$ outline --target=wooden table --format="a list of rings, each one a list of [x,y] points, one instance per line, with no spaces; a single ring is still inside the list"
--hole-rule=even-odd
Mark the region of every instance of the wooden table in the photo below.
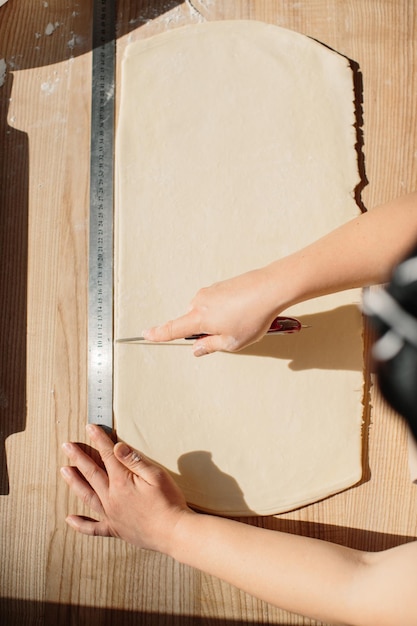
[[[0,9],[0,58],[7,58],[7,72],[0,90],[0,212],[1,360],[0,405],[1,414],[0,485],[1,528],[0,545],[0,620],[5,624],[167,624],[295,624],[313,624],[310,620],[291,615],[259,601],[222,582],[155,553],[139,551],[117,540],[79,536],[65,526],[64,517],[77,506],[59,475],[59,467],[66,462],[59,445],[66,440],[85,441],[86,403],[86,354],[91,38],[91,0],[51,0],[47,1],[11,0]],[[118,7],[118,58],[129,37],[140,37],[201,20],[258,19],[302,32],[328,45],[358,63],[363,80],[363,153],[368,183],[361,193],[366,208],[417,188],[416,27],[417,14],[413,0],[314,0],[301,2],[278,0],[195,0],[182,3],[172,0],[120,0]],[[417,488],[410,483],[407,466],[406,434],[403,426],[372,387],[367,398],[366,457],[369,463],[360,485],[334,497],[277,518],[249,518],[248,523],[317,537],[375,551],[407,541],[417,536]]]

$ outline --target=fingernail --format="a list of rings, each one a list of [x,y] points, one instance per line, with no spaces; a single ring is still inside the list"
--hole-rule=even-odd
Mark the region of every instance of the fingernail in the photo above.
[[[146,330],[142,330],[141,334],[146,340],[148,337],[149,333],[149,329],[144,329]]]
[[[208,353],[207,349],[202,345],[195,344],[194,348],[193,349],[194,356],[198,357],[201,356],[207,355]]]
[[[71,474],[71,470],[67,467],[69,466],[63,466],[65,467],[61,467],[60,470],[61,474],[65,477],[69,477]]]
[[[66,442],[62,444],[62,449],[66,454],[70,453],[71,449],[72,448],[70,443],[66,443]]]
[[[78,525],[76,521],[75,521],[73,517],[69,516],[67,516],[67,518],[65,520],[68,525],[75,529],[78,529]]]
[[[86,426],[86,430],[89,436],[91,437],[95,432],[95,428],[93,424],[87,424]]]
[[[126,444],[125,443],[121,443],[118,447],[118,453],[119,453],[121,457],[125,458],[129,456],[132,452],[131,448]]]

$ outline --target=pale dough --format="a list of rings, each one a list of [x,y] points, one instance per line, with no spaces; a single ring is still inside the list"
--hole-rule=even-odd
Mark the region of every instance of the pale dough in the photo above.
[[[352,195],[359,180],[355,146],[353,76],[347,60],[311,39],[291,31],[258,22],[228,21],[190,26],[128,45],[123,63],[121,102],[117,136],[116,276],[115,337],[137,336],[142,329],[182,314],[198,288],[264,264],[301,247],[360,213]],[[170,470],[184,491],[188,501],[203,510],[236,515],[279,513],[320,499],[355,484],[362,475],[361,445],[363,378],[363,349],[359,291],[350,291],[314,300],[287,311],[311,326],[297,335],[269,337],[239,354],[220,354],[194,359],[189,344],[163,345],[119,344],[115,346],[115,419],[118,435]]]

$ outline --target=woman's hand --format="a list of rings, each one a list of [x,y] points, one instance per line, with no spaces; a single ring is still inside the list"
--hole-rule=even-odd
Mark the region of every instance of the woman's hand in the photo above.
[[[169,553],[176,525],[183,515],[195,515],[187,506],[183,495],[167,472],[154,464],[141,454],[131,449],[124,443],[114,443],[99,426],[89,425],[87,430],[103,461],[105,469],[100,466],[75,443],[64,444],[63,449],[74,467],[63,467],[61,472],[66,482],[82,502],[87,505],[99,516],[100,521],[75,515],[68,516],[66,520],[71,527],[83,534],[118,537],[136,546]]]
[[[176,339],[204,333],[210,335],[195,341],[194,348],[195,357],[218,351],[235,352],[260,339],[268,329],[277,312],[269,301],[271,290],[268,286],[268,272],[265,268],[260,270],[254,270],[231,279],[216,283],[209,287],[199,290],[191,302],[187,313],[158,327],[143,331],[143,335],[146,339],[157,342]]]

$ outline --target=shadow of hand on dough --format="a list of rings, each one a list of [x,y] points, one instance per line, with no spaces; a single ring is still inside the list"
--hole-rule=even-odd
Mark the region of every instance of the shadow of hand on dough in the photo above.
[[[290,361],[288,367],[295,371],[310,369],[341,370],[359,371],[363,370],[363,349],[362,344],[358,339],[358,333],[361,327],[361,313],[357,305],[347,305],[332,310],[298,317],[301,323],[309,327],[303,329],[298,333],[283,335],[267,335],[260,341],[242,350],[233,356],[268,357]]]
[[[236,479],[224,472],[213,462],[211,452],[198,450],[186,453],[179,457],[178,462],[179,475],[173,474],[176,482],[184,492],[188,503],[194,508],[198,510],[221,515],[235,516],[239,515],[246,516],[255,514],[246,503],[243,493]]]

